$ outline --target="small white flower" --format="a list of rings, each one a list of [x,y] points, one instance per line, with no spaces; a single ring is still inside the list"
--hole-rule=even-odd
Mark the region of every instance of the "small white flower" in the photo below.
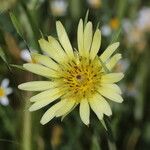
[[[107,36],[109,36],[110,35],[112,31],[109,25],[103,25],[101,29],[102,35]]]
[[[21,59],[27,62],[31,62],[32,58],[31,60],[31,56],[29,50],[25,49],[21,51],[20,55]]]
[[[130,65],[130,63],[128,59],[122,59],[118,61],[118,63],[115,68],[115,71],[120,72],[121,72],[125,73],[129,67]]]
[[[9,85],[9,79],[5,79],[1,82],[0,89],[0,103],[5,106],[7,106],[9,103],[8,97],[7,96],[12,93],[12,88],[8,87]]]
[[[68,3],[64,0],[55,0],[51,1],[50,5],[51,11],[54,16],[64,16],[65,15],[67,11]]]
[[[133,24],[129,19],[125,19],[124,18],[123,22],[122,26],[123,24],[123,28],[125,32],[125,33],[129,33],[133,27],[134,26],[134,22]]]
[[[138,27],[142,30],[147,31],[147,30],[150,31],[150,7],[145,7],[141,9],[139,13],[138,18],[136,22]]]
[[[100,8],[102,1],[100,0],[87,0],[87,1],[92,8]]]

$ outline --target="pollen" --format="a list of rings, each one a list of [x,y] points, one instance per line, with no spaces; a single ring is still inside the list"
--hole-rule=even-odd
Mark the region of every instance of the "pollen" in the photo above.
[[[77,100],[78,101],[83,98],[85,97],[87,98],[93,95],[97,88],[100,84],[101,77],[103,73],[101,65],[98,59],[96,59],[93,61],[92,61],[82,57],[77,60],[79,61],[73,61],[68,63],[68,66],[66,65],[63,70],[63,83],[69,92],[68,92],[67,96],[71,96]]]
[[[5,94],[5,92],[3,88],[1,86],[0,89],[0,97],[3,97]]]

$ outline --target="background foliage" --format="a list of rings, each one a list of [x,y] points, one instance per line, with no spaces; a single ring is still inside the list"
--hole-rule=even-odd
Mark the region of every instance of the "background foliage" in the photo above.
[[[10,79],[10,85],[13,89],[13,93],[9,97],[9,106],[0,105],[0,150],[49,150],[53,149],[64,150],[123,150],[149,150],[150,146],[150,89],[150,74],[149,70],[150,56],[150,0],[67,0],[0,0],[0,55],[2,59],[0,59],[0,82],[5,78]],[[119,50],[123,55],[123,60],[119,62],[115,70],[117,72],[121,71],[125,72],[125,79],[119,83],[123,92],[124,102],[121,104],[112,104],[113,116],[107,122],[112,132],[106,132],[102,125],[93,113],[91,116],[91,124],[87,128],[80,120],[77,108],[73,112],[61,122],[60,119],[54,119],[46,125],[42,126],[39,121],[43,113],[47,108],[31,113],[28,112],[29,105],[28,100],[32,93],[22,92],[17,89],[17,85],[23,82],[40,78],[38,77],[12,66],[9,64],[21,65],[28,60],[24,58],[25,54],[23,52],[26,48],[41,53],[38,43],[38,39],[42,36],[52,35],[56,37],[55,20],[61,20],[66,27],[69,36],[74,47],[76,47],[76,32],[79,19],[84,17],[89,8],[89,19],[94,23],[94,30],[98,23],[102,33],[102,44],[100,54],[111,42],[120,41],[121,45]],[[10,13],[15,16],[18,24],[17,31],[10,18]]]

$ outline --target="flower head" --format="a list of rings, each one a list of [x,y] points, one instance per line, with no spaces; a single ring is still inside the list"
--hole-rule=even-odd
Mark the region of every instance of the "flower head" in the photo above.
[[[0,88],[0,103],[5,106],[9,104],[9,101],[7,95],[11,94],[12,92],[12,88],[8,87],[9,83],[9,80],[8,79],[4,79],[1,83]]]
[[[101,56],[98,56],[97,54],[100,48],[101,42],[101,33],[98,28],[93,35],[92,23],[89,21],[84,27],[82,19],[81,19],[78,26],[77,35],[78,50],[73,50],[72,46],[65,30],[61,22],[57,20],[56,25],[57,33],[59,41],[51,36],[48,37],[48,41],[44,39],[40,39],[39,43],[43,52],[48,55],[43,55],[35,53],[31,54],[32,58],[37,62],[35,63],[29,63],[22,65],[25,69],[36,74],[46,77],[49,80],[45,81],[34,81],[21,84],[19,88],[23,90],[34,91],[40,91],[42,92],[30,98],[30,101],[33,103],[29,109],[30,111],[34,111],[39,109],[55,101],[56,103],[50,108],[46,112],[41,119],[41,123],[45,124],[55,117],[65,116],[79,104],[79,111],[81,119],[87,126],[90,122],[90,108],[92,109],[100,120],[102,120],[104,114],[110,116],[112,113],[111,109],[106,99],[121,103],[123,100],[121,96],[121,90],[115,83],[119,81],[123,78],[123,73],[111,73],[111,71],[116,64],[121,58],[121,54],[116,54],[111,57],[114,51],[118,48],[119,44],[118,42],[108,46]]]

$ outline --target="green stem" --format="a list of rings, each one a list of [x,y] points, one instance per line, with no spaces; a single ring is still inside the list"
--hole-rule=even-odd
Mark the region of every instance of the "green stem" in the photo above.
[[[26,150],[31,150],[31,115],[29,111],[28,112],[29,101],[27,100],[25,100],[25,108],[23,119],[24,117],[23,126],[23,131],[22,144],[23,148],[21,149]]]
[[[36,50],[40,52],[38,53],[42,53],[41,49],[40,48],[38,42],[39,37],[40,39],[40,32],[36,24],[34,19],[31,14],[28,10],[23,0],[21,3],[21,5],[23,10],[27,18],[30,25],[30,28],[32,32],[33,36],[34,45]]]
[[[108,144],[109,150],[117,150],[115,142],[113,142],[108,139]]]

